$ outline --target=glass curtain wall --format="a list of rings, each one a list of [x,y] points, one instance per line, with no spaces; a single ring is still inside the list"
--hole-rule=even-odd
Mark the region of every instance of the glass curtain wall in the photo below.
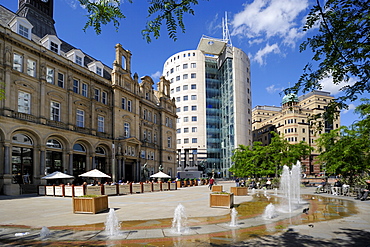
[[[220,69],[220,77],[222,82],[221,89],[221,127],[221,144],[222,154],[221,163],[222,165],[221,170],[224,176],[228,176],[228,168],[232,166],[231,157],[235,148],[235,144],[234,107],[234,93],[233,70],[232,58],[226,58]]]
[[[221,151],[220,126],[220,91],[221,81],[219,80],[219,76],[217,66],[217,60],[213,58],[206,58],[205,64],[206,74],[206,120],[207,142],[207,173],[216,177],[221,177]]]

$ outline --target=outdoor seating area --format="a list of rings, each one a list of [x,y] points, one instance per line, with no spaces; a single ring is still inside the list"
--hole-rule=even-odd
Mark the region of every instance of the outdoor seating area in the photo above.
[[[145,183],[141,182],[142,183],[134,183],[122,184],[108,185],[102,184],[93,186],[87,185],[83,185],[79,186],[75,185],[38,185],[38,195],[43,196],[51,196],[74,197],[88,195],[106,195],[111,196],[131,194],[140,193],[147,193],[159,191],[177,190],[177,184],[170,182]]]

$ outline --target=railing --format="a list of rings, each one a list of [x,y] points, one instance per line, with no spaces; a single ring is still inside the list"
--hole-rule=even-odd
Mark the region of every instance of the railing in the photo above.
[[[13,117],[19,119],[37,123],[38,121],[37,122],[37,117],[34,116],[29,114],[18,112],[14,112],[13,115],[14,113]]]

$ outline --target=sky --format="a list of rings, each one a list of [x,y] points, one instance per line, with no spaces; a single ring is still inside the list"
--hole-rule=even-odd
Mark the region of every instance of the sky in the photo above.
[[[126,49],[131,51],[132,55],[131,70],[140,77],[150,75],[156,83],[162,74],[164,62],[173,54],[183,51],[196,49],[202,35],[218,38],[222,38],[222,20],[227,12],[231,41],[232,45],[241,49],[249,56],[251,63],[252,107],[259,105],[280,106],[283,95],[281,94],[282,90],[294,85],[302,74],[304,66],[311,61],[312,53],[309,51],[299,52],[299,45],[308,37],[316,31],[303,32],[302,27],[310,8],[314,4],[314,0],[199,0],[199,4],[194,7],[195,15],[186,15],[184,18],[186,33],[179,31],[176,42],[169,38],[166,31],[166,25],[162,26],[161,36],[148,44],[144,39],[140,31],[146,28],[148,1],[142,0],[135,0],[132,4],[126,0],[122,0],[121,8],[126,18],[121,20],[118,32],[117,33],[112,23],[102,27],[102,34],[97,35],[92,28],[88,28],[86,32],[82,30],[87,20],[86,10],[82,8],[77,0],[54,0],[54,15],[55,25],[58,37],[67,42],[110,67],[115,59],[115,51],[114,47],[118,42]],[[359,102],[347,102],[350,109],[341,111],[341,125],[351,125],[359,116],[352,111]],[[322,82],[323,91],[329,91],[335,98],[340,95],[339,87],[332,84],[330,78]],[[0,0],[0,4],[15,12],[18,7],[18,0]]]

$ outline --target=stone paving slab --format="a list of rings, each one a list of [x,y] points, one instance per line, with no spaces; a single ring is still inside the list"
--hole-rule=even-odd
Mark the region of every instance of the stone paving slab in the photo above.
[[[53,197],[6,197],[0,196],[0,225],[28,226],[32,228],[16,228],[0,227],[0,239],[17,240],[23,239],[28,240],[40,240],[40,230],[42,226],[73,226],[105,222],[108,213],[106,212],[94,215],[90,214],[73,214],[71,198]],[[126,221],[141,219],[149,220],[151,224],[156,222],[160,219],[167,218],[172,219],[174,210],[179,203],[184,204],[190,222],[194,225],[199,220],[190,217],[217,216],[229,214],[231,210],[220,208],[209,208],[209,190],[205,185],[196,187],[184,188],[177,191],[161,192],[109,197],[110,207],[115,207],[118,219]],[[358,210],[358,214],[339,219],[314,223],[312,228],[306,224],[290,226],[286,232],[290,237],[297,233],[304,240],[317,239],[351,241],[351,234],[358,232],[368,232],[370,237],[370,201],[355,201],[349,197],[339,197],[354,201]],[[52,239],[59,241],[78,240],[105,240],[110,239],[102,230],[90,231],[51,230],[51,235],[45,240]],[[171,237],[180,235],[171,233],[171,228],[166,229],[146,229],[121,231],[118,239],[141,239]],[[190,227],[190,234],[206,234],[234,230],[225,223],[194,226]],[[257,217],[238,221],[238,225],[242,228],[261,225],[261,217]],[[268,221],[267,230],[274,234],[276,230],[274,223],[288,216],[281,214],[277,217]],[[235,197],[235,203],[251,200],[250,196]],[[302,193],[313,195],[314,188],[304,188]],[[284,240],[278,237],[284,235],[280,233],[273,237],[277,244]],[[220,237],[210,237],[216,239],[231,243],[232,239]],[[234,183],[225,183],[224,190],[228,190]],[[30,234],[16,237],[15,233],[29,232]],[[341,212],[345,207],[338,207],[337,212]],[[269,243],[266,237],[266,241],[260,240],[265,244]],[[321,196],[336,197],[327,194]]]

